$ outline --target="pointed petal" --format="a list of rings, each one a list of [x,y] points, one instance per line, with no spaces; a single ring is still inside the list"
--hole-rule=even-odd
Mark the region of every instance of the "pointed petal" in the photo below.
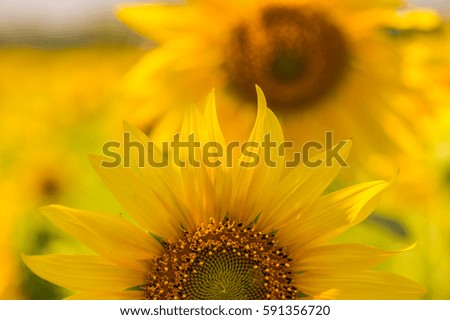
[[[41,212],[56,225],[79,240],[106,259],[124,267],[142,271],[147,271],[153,257],[161,252],[161,247],[158,242],[141,229],[137,227],[120,217],[107,214],[88,211],[77,210],[57,205],[53,205],[47,207],[41,208]]]
[[[181,221],[178,221],[175,216],[170,213],[164,203],[168,198],[167,194],[163,194],[161,190],[157,190],[158,185],[155,185],[153,181],[143,180],[145,179],[131,168],[120,167],[107,168],[102,165],[104,158],[100,156],[90,156],[92,165],[106,185],[128,213],[145,229],[151,232],[159,235],[167,239],[176,239],[179,232],[181,232],[180,227]]]
[[[193,104],[190,104],[184,118],[180,134],[180,140],[184,143],[189,142],[189,148],[180,148],[180,157],[184,163],[181,173],[183,180],[184,188],[191,215],[194,219],[194,227],[199,225],[200,222],[207,222],[213,213],[214,209],[215,191],[206,167],[203,162],[202,151],[202,147],[209,139],[209,134],[203,116]]]
[[[314,207],[310,208],[307,212],[298,219],[293,221],[276,235],[287,245],[292,246],[292,250],[299,250],[306,246],[310,247],[319,245],[335,237],[351,227],[359,223],[369,216],[378,203],[382,194],[392,183],[384,181],[374,181],[360,184],[331,193],[323,196],[318,199]]]
[[[211,90],[207,97],[204,113],[204,116],[206,128],[209,134],[209,141],[215,145],[203,151],[203,158],[205,162],[214,163],[220,161],[220,165],[209,165],[208,170],[212,184],[214,185],[215,193],[215,207],[214,212],[215,216],[218,220],[222,220],[228,210],[232,189],[232,182],[231,171],[227,164],[229,160],[226,149],[226,142],[219,124],[215,100],[215,91]],[[204,152],[218,153],[218,158],[211,157]]]
[[[303,272],[313,272],[328,273],[362,271],[372,268],[382,262],[389,257],[409,249],[398,251],[389,251],[383,250],[370,246],[359,244],[335,244],[309,248],[300,252],[293,251],[290,255],[295,260],[295,268]]]
[[[309,209],[315,202],[335,178],[341,169],[340,163],[331,162],[331,166],[328,161],[331,161],[332,154],[327,151],[325,151],[308,161],[312,162],[322,163],[316,167],[310,167],[304,163],[294,169],[285,177],[280,182],[274,197],[271,202],[267,207],[268,213],[261,216],[261,225],[263,225],[269,230],[278,229],[290,224],[293,220],[298,219],[303,215],[307,214]],[[352,144],[351,140],[342,141],[342,146],[339,153],[344,160],[348,157]]]
[[[136,128],[126,123],[124,126],[125,131],[130,133],[133,140],[141,143],[144,147],[144,153],[158,164],[146,163],[139,167],[139,172],[142,176],[143,182],[149,182],[148,186],[153,192],[148,194],[150,197],[153,193],[157,198],[153,198],[153,205],[158,206],[159,210],[163,210],[185,228],[191,229],[195,227],[195,219],[189,210],[185,194],[182,192],[185,188],[180,168],[175,165],[172,152],[169,152],[169,147],[163,147],[163,152],[154,141]],[[133,164],[137,167],[136,159]],[[161,160],[166,157],[166,161]]]
[[[215,99],[215,91],[214,89],[209,92],[206,100],[204,113],[205,123],[207,129],[210,134],[210,140],[215,141],[221,144],[221,145],[225,145],[226,143],[222,132],[220,126],[218,119],[216,106]]]
[[[386,272],[372,271],[367,271],[362,273],[344,274],[334,274],[308,273],[300,274],[296,280],[299,284],[298,286],[300,291],[319,299],[349,299],[354,300],[377,299],[381,300],[396,299],[419,299],[426,293],[425,289],[417,283],[401,276]]]
[[[270,198],[271,191],[274,185],[277,185],[284,167],[284,157],[278,153],[278,145],[274,148],[264,148],[263,144],[269,136],[270,142],[283,143],[284,139],[280,123],[271,110],[267,108],[266,100],[262,91],[259,87],[256,87],[258,99],[258,109],[255,124],[246,144],[241,146],[241,150],[245,149],[250,154],[245,154],[243,150],[238,163],[233,166],[233,192],[231,202],[233,207],[229,210],[235,215],[235,219],[244,223],[247,223],[254,219],[265,207]]]
[[[75,291],[118,291],[144,284],[146,278],[147,272],[141,272],[120,267],[98,256],[80,255],[45,255],[43,256],[24,256],[22,257],[26,265],[35,273],[42,278],[55,284]]]
[[[119,6],[116,10],[116,14],[119,19],[129,27],[144,36],[159,41],[163,41],[180,36],[187,31],[199,25],[196,12],[190,6],[169,5],[143,4],[139,5],[125,5]]]

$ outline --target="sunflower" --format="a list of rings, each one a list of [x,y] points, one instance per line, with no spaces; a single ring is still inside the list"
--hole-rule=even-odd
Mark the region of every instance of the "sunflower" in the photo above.
[[[133,224],[121,216],[78,210],[56,205],[43,208],[42,212],[55,224],[80,240],[98,255],[51,255],[22,257],[30,269],[44,279],[77,292],[70,298],[81,299],[288,299],[304,297],[327,299],[396,299],[419,298],[425,291],[415,282],[394,274],[371,270],[371,268],[396,253],[358,244],[326,244],[329,240],[366,218],[390,183],[382,181],[364,183],[321,196],[328,184],[334,179],[340,167],[335,161],[330,165],[323,164],[315,168],[300,165],[287,172],[284,166],[285,157],[277,153],[271,153],[271,159],[277,165],[271,166],[261,163],[253,166],[247,165],[250,158],[246,153],[229,166],[222,163],[210,166],[203,163],[183,166],[169,154],[153,148],[157,159],[170,158],[169,165],[157,168],[149,165],[137,167],[141,158],[134,157],[130,167],[122,166],[107,168],[101,164],[109,158],[101,156],[91,156],[93,167],[137,224]],[[180,133],[180,141],[185,141],[192,134],[203,147],[208,141],[225,147],[225,141],[216,114],[214,92],[208,96],[204,114],[191,106],[186,114]],[[258,89],[258,113],[248,142],[261,142],[269,132],[273,140],[280,143],[285,140],[278,120],[268,108],[262,92]],[[125,130],[144,145],[151,141],[149,137],[128,124]],[[348,156],[351,142],[346,140],[342,150],[342,157]],[[204,159],[204,148],[195,149],[196,159]],[[264,155],[259,143],[254,149],[255,155]],[[328,156],[324,153],[314,158],[324,163]],[[189,162],[191,155],[181,152],[183,161]]]
[[[399,272],[424,284],[429,291],[427,299],[448,299],[450,295],[448,288],[450,259],[448,247],[450,236],[449,202],[450,178],[450,117],[448,112],[450,97],[450,66],[449,23],[417,33],[400,30],[395,36],[405,58],[404,79],[407,86],[414,89],[416,95],[409,97],[417,104],[432,106],[433,113],[428,115],[422,114],[410,115],[425,129],[428,147],[416,153],[398,155],[395,159],[378,157],[364,163],[371,173],[375,171],[381,176],[387,176],[400,167],[400,172],[393,187],[383,200],[383,204],[378,207],[376,215],[372,215],[362,228],[353,229],[338,240],[343,241],[357,241],[389,247],[389,243],[406,243],[412,239],[421,239],[414,251],[383,264],[383,270]],[[367,173],[358,177],[363,180],[368,178]],[[411,265],[417,265],[421,268],[410,268]]]
[[[125,79],[124,93],[138,109],[130,121],[143,129],[151,127],[156,119],[165,122],[161,127],[177,126],[178,110],[173,109],[180,105],[179,98],[197,101],[214,85],[224,106],[220,113],[223,121],[231,123],[246,123],[253,115],[254,84],[258,84],[265,92],[272,109],[282,122],[287,139],[301,142],[314,140],[323,141],[323,131],[332,130],[339,139],[354,138],[357,145],[354,151],[378,152],[382,154],[406,149],[416,151],[421,147],[415,140],[419,135],[414,116],[419,112],[426,112],[413,103],[397,98],[409,92],[402,82],[402,56],[397,44],[389,32],[390,28],[429,28],[438,22],[429,11],[423,12],[417,9],[410,15],[396,13],[404,1],[364,1],[344,0],[339,2],[302,0],[216,1],[189,1],[185,4],[169,5],[145,4],[119,7],[117,15],[119,19],[136,31],[155,42],[156,46],[135,67]],[[223,134],[234,137],[241,132],[228,125]]]

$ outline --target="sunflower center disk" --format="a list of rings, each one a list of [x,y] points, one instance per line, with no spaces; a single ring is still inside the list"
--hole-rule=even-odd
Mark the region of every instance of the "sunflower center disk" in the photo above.
[[[322,12],[312,10],[305,6],[269,6],[258,12],[256,16],[236,26],[232,33],[227,51],[225,68],[229,78],[230,86],[245,98],[254,99],[254,85],[258,84],[266,91],[268,101],[275,107],[284,108],[303,108],[324,98],[341,82],[347,69],[349,57],[347,42],[340,28]]]
[[[218,224],[212,221],[208,225],[199,227],[195,232],[186,232],[182,238],[173,243],[165,242],[166,253],[155,259],[153,270],[149,272],[146,284],[142,287],[146,292],[146,299],[194,299],[215,300],[252,299],[294,299],[297,292],[291,277],[290,260],[284,250],[276,246],[276,240],[274,236],[255,231],[255,226],[245,227],[238,223],[226,221]]]

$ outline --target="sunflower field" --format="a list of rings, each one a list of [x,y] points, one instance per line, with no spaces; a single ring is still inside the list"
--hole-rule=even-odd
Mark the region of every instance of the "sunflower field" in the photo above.
[[[14,300],[105,299],[274,300],[295,299],[450,300],[450,22],[450,7],[443,1],[426,1],[284,0],[189,0],[181,2],[112,3],[108,8],[109,16],[100,21],[114,25],[105,33],[100,22],[56,36],[0,24],[0,259],[0,298]]]

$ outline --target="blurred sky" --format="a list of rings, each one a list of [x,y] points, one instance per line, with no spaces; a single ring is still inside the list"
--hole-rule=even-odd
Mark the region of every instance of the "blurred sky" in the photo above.
[[[433,7],[438,9],[442,12],[448,14],[450,10],[450,0],[411,0],[410,2],[415,4],[424,6]]]
[[[114,7],[119,3],[128,2],[152,2],[148,0],[75,0],[0,0],[0,40],[8,40],[12,41],[26,38],[31,39],[34,37],[51,37],[65,39],[75,38],[95,30],[100,32],[113,34],[119,32],[126,32],[124,27],[115,19],[113,12]],[[445,12],[450,12],[450,0],[411,0],[412,3],[428,6],[433,6]],[[170,1],[152,1],[155,2],[175,2],[175,0]]]
[[[116,5],[120,3],[129,2],[150,2],[142,0],[36,0],[0,0],[0,41],[7,44],[14,44],[24,42],[29,42],[34,39],[52,38],[62,42],[79,41],[80,37],[85,37],[93,33],[103,35],[107,34],[114,35],[126,33],[128,31],[115,17],[113,12]]]
[[[11,26],[21,26],[40,25],[44,28],[58,29],[62,28],[65,29],[75,27],[82,27],[96,20],[110,19],[114,18],[112,12],[116,4],[124,2],[145,2],[137,0],[132,1],[128,0],[121,1],[113,0],[0,0],[0,26],[5,29]]]

